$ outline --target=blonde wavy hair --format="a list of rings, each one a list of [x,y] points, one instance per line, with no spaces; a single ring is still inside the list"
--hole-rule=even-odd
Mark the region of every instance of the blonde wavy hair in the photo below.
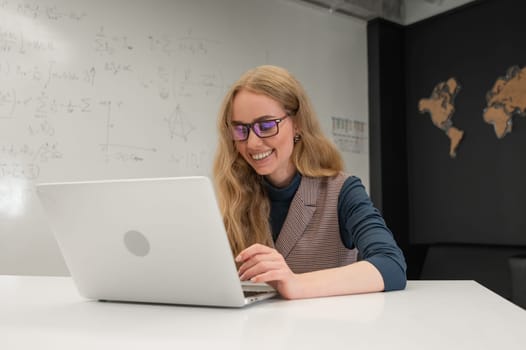
[[[266,65],[257,67],[246,72],[233,85],[224,98],[218,117],[219,142],[214,163],[214,179],[220,208],[233,253],[235,255],[256,242],[273,247],[273,243],[269,224],[270,204],[262,182],[262,176],[258,175],[237,151],[230,132],[230,125],[234,98],[239,91],[246,90],[253,93],[265,95],[282,104],[284,110],[290,111],[301,139],[295,144],[291,157],[293,163],[300,174],[310,177],[332,177],[344,170],[343,162],[340,154],[332,142],[324,136],[311,103],[302,86],[288,71],[279,67]]]

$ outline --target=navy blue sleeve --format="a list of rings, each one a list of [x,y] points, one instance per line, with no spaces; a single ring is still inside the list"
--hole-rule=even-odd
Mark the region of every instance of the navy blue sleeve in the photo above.
[[[375,266],[381,274],[384,282],[385,291],[404,289],[406,285],[406,265],[404,257],[391,232],[387,227],[384,220],[378,210],[374,207],[359,178],[351,176],[343,184],[338,201],[338,213],[341,238],[344,245],[350,249],[357,248],[361,259],[369,262]]]

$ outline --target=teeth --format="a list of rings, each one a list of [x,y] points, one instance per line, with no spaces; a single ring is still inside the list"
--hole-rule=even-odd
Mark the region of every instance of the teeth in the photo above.
[[[266,152],[257,154],[252,154],[252,158],[255,160],[261,160],[271,155],[272,154],[272,150]]]

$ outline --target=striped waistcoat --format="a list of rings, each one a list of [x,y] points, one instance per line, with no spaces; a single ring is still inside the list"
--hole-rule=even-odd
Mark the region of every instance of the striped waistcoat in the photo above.
[[[311,178],[303,176],[299,187],[291,203],[288,214],[275,244],[275,248],[282,254],[291,270],[296,273],[301,273],[347,265],[357,260],[357,249],[348,250],[341,241],[338,217],[338,197],[342,186],[346,178],[344,173],[332,178]]]

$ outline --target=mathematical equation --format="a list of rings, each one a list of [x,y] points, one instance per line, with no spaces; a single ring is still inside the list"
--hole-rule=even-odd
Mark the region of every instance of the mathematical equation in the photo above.
[[[347,153],[364,154],[367,150],[366,146],[368,141],[366,126],[367,126],[365,122],[345,118],[335,117],[331,117],[332,125],[332,130],[331,134],[336,145],[340,151]]]
[[[3,159],[11,159],[15,158],[17,159],[21,158],[23,159],[27,159],[32,162],[47,162],[51,160],[62,159],[62,152],[59,151],[58,143],[52,143],[46,142],[35,147],[25,144],[16,145],[14,144],[0,145],[0,153]]]
[[[0,89],[0,118],[14,118],[18,115],[30,115],[36,118],[47,118],[51,116],[64,115],[68,114],[70,115],[79,113],[88,114],[92,112],[95,103],[91,97],[80,97],[72,98],[62,97],[62,100],[57,97],[53,97],[43,91],[38,96],[32,97],[22,97],[18,95],[17,90],[13,89],[7,90]]]
[[[205,151],[181,151],[179,152],[175,152],[170,154],[169,161],[177,165],[178,168],[183,168],[193,170],[202,170],[204,165],[210,163],[209,154]]]
[[[32,2],[28,1],[16,2],[3,1],[2,9],[11,6],[16,6],[16,13],[28,18],[37,19],[43,19],[53,21],[67,20],[74,21],[81,21],[87,17],[86,11],[82,11],[60,8],[55,5],[45,5],[36,1]]]
[[[192,147],[209,143],[211,139],[199,131],[199,119],[202,115],[215,114],[217,110],[207,111],[203,106],[216,105],[224,92],[226,86],[219,59],[224,51],[222,42],[202,35],[189,26],[180,31],[151,30],[145,33],[138,33],[135,26],[117,26],[106,22],[77,4],[65,2],[0,0],[0,177],[35,179],[48,169],[78,161],[83,155],[92,160],[102,160],[104,164],[167,164],[182,170],[204,170],[210,162],[208,151],[187,151]],[[154,137],[135,137],[138,128],[144,128],[143,133],[151,133]]]
[[[19,163],[21,162],[8,163],[2,162],[0,165],[0,178],[10,178],[30,180],[36,180],[40,175],[40,166],[35,163]]]

